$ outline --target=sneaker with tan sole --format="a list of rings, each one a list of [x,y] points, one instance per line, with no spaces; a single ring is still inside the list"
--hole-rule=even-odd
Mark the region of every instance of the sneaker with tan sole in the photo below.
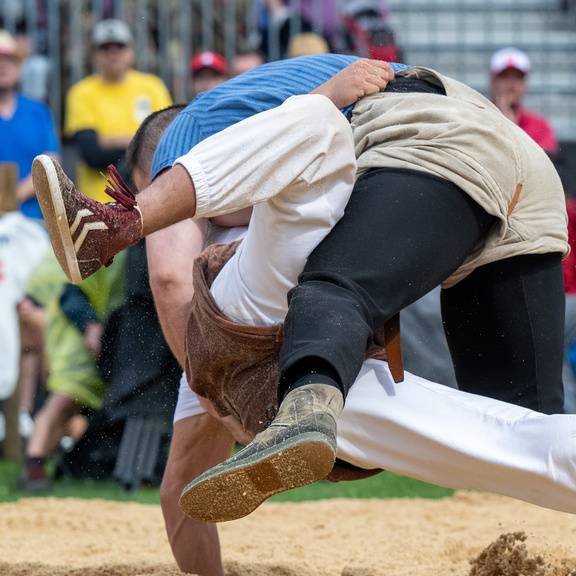
[[[102,204],[85,196],[79,192],[58,163],[48,155],[40,155],[35,158],[32,169],[34,190],[42,211],[54,252],[62,268],[72,283],[79,283],[102,267],[110,264],[115,254],[135,243],[142,237],[142,224],[141,215],[134,196],[115,168],[110,165],[106,191],[116,202]]]
[[[272,495],[309,484],[326,478],[334,466],[336,455],[336,419],[343,407],[343,396],[337,388],[323,384],[311,384],[295,389],[286,396],[275,419],[268,428],[256,436],[250,444],[223,463],[205,472],[186,486],[181,494],[180,506],[184,513],[193,518],[207,522],[229,521],[246,516]]]

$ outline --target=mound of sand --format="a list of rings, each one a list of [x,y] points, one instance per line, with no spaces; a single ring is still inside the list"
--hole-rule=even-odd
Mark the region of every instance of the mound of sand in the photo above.
[[[535,555],[530,554],[525,543],[528,537],[525,532],[515,532],[501,535],[496,541],[491,544],[475,559],[471,563],[472,565],[469,576],[576,576],[576,570],[571,567],[574,563],[567,560],[559,560],[553,557],[549,558],[539,554]]]
[[[221,538],[227,576],[438,576],[576,576],[576,517],[546,510],[500,497],[473,493],[460,493],[447,500],[398,499],[394,500],[330,500],[298,504],[268,504],[244,520],[221,525]],[[0,576],[173,576],[177,574],[164,531],[159,507],[95,500],[58,499],[24,499],[16,503],[0,505]]]

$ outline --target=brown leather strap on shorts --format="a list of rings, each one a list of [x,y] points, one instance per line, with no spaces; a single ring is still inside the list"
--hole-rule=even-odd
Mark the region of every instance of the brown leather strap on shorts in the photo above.
[[[404,381],[404,372],[403,359],[401,350],[400,327],[400,316],[398,313],[382,326],[376,329],[374,336],[374,341],[375,347],[369,351],[368,357],[387,361],[394,381],[397,383]]]

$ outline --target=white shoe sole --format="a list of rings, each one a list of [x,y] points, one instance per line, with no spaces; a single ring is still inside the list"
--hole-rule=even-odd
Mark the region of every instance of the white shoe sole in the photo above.
[[[34,160],[32,170],[33,185],[46,225],[55,255],[60,265],[72,283],[79,284],[82,280],[77,257],[72,238],[56,170],[53,159],[47,155],[39,155]]]

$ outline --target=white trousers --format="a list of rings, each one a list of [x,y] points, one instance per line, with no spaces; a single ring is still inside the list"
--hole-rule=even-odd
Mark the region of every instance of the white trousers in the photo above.
[[[462,392],[407,374],[404,383],[394,384],[385,361],[367,360],[351,389],[338,424],[338,458],[367,469],[382,468],[451,488],[488,490],[554,509],[576,513],[576,416],[564,415],[548,416],[520,407]],[[339,118],[314,97],[302,96],[290,100],[281,107],[238,124],[196,147],[179,162],[188,168],[193,181],[197,174],[203,174],[204,207],[216,206],[217,214],[226,205],[228,190],[225,183],[231,179],[227,158],[234,156],[233,166],[242,167],[243,173],[261,172],[244,180],[232,178],[234,208],[241,208],[257,199],[268,199],[256,207],[245,239],[234,257],[226,264],[212,286],[212,293],[219,307],[235,321],[247,324],[266,325],[282,322],[287,310],[286,293],[295,283],[308,255],[340,217],[350,194],[354,165],[344,138],[313,136],[304,147],[299,139],[296,120],[339,123]],[[307,179],[290,176],[303,174],[301,167],[307,169]],[[281,151],[278,165],[273,161],[277,150]],[[213,216],[208,207],[202,214]],[[309,127],[302,126],[305,139]],[[258,191],[253,190],[254,181],[258,183]],[[261,147],[256,143],[262,133]],[[313,104],[322,104],[312,112]],[[286,126],[288,112],[292,117]]]

